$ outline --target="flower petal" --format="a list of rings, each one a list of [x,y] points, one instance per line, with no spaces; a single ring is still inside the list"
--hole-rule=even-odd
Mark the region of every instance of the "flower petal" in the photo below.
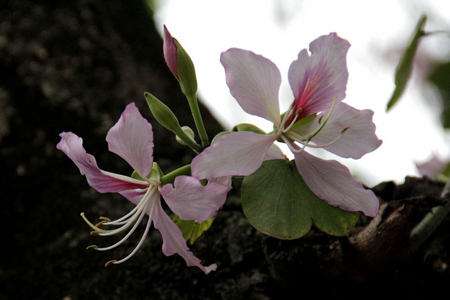
[[[235,48],[232,48],[221,54],[221,62],[225,69],[226,77],[226,81],[231,93],[245,111],[250,114],[259,116],[268,120],[277,125],[280,125],[280,114],[278,96],[279,90],[281,83],[281,75],[276,65],[268,59],[262,56],[249,51]]]
[[[204,179],[231,176],[245,176],[250,174],[257,170],[261,165],[265,156],[273,142],[277,139],[278,135],[263,135],[251,132],[232,132],[218,137],[213,145],[207,148],[194,159],[191,164],[191,171],[193,176],[199,179]]]
[[[217,212],[223,205],[225,203],[229,187],[215,182],[210,182],[205,186],[202,185],[198,179],[188,176],[177,176],[173,185],[167,184],[160,188],[160,192],[170,209],[182,219],[185,220],[195,220],[200,223],[215,216]]]
[[[366,215],[372,217],[377,216],[379,205],[379,201],[372,191],[365,189],[362,184],[353,178],[348,168],[336,161],[332,160],[324,160],[316,157],[304,151],[298,153],[294,153],[296,165],[299,172],[310,189],[320,198],[324,200],[331,205],[336,206],[348,211],[361,211]]]
[[[329,146],[323,148],[335,154],[345,158],[350,158],[359,159],[364,155],[377,149],[382,143],[375,134],[375,125],[372,120],[374,112],[370,110],[358,110],[344,103],[339,103],[334,109],[327,123],[323,129],[311,140],[318,145],[325,145],[330,143],[337,139],[342,132],[342,136]],[[320,115],[327,116],[328,110],[322,113],[324,114],[319,114],[315,121],[316,126],[319,126]]]
[[[163,37],[164,35],[163,44],[163,52],[165,60],[169,68],[177,79],[179,76],[177,70],[177,64],[178,60],[177,49],[176,43],[175,43],[173,38],[165,25],[164,26],[164,32]]]
[[[176,253],[183,257],[187,264],[187,266],[198,266],[201,270],[207,274],[212,271],[215,271],[217,267],[215,264],[206,267],[202,265],[200,259],[194,256],[187,246],[186,242],[180,230],[175,224],[167,215],[162,208],[159,200],[155,203],[156,209],[153,220],[155,228],[159,230],[161,234],[163,239],[163,243],[162,250],[165,256],[170,256]]]
[[[102,170],[98,167],[95,159],[92,155],[87,153],[84,148],[82,138],[70,132],[64,132],[60,134],[62,140],[58,143],[57,148],[65,153],[76,165],[79,169],[81,174],[86,176],[86,178],[90,186],[91,186],[101,193],[114,192],[118,192],[130,189],[134,189],[146,187],[147,183],[133,178],[108,172]]]
[[[138,109],[134,103],[130,103],[122,114],[118,121],[109,131],[106,138],[110,151],[118,155],[128,162],[131,166],[142,178],[146,178],[153,166],[153,136],[151,124],[140,114]]]
[[[338,102],[345,98],[345,93],[348,77],[348,73],[346,63],[346,57],[350,44],[345,40],[338,37],[336,33],[331,33],[326,36],[322,36],[310,43],[310,49],[311,55],[309,56],[306,49],[301,50],[297,60],[293,61],[289,69],[288,77],[290,85],[296,100],[294,111],[298,112],[301,108],[300,118],[322,111],[331,107],[336,96]]]
[[[264,161],[268,160],[279,159],[286,159],[286,157],[279,147],[275,144],[272,144],[266,154],[264,158]]]

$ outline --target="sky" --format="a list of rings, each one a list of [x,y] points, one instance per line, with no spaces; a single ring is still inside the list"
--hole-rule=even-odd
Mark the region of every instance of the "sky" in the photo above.
[[[384,141],[379,149],[366,155],[360,160],[344,159],[322,150],[313,153],[323,158],[338,160],[350,168],[354,176],[370,187],[388,179],[401,184],[406,176],[419,176],[414,163],[425,161],[435,154],[443,158],[450,158],[450,134],[441,129],[439,121],[440,104],[433,89],[423,84],[422,79],[431,60],[449,58],[450,40],[446,34],[437,34],[424,38],[419,48],[414,73],[405,93],[399,104],[386,114],[385,108],[394,88],[394,72],[402,51],[407,44],[417,22],[422,14],[427,14],[426,31],[450,30],[450,2],[446,0],[390,0],[370,1],[348,0],[189,0],[157,0],[155,22],[161,32],[164,24],[190,55],[195,65],[199,87],[199,97],[227,130],[238,123],[252,123],[267,131],[273,129],[268,121],[245,113],[231,95],[225,81],[225,73],[219,61],[220,54],[230,48],[236,47],[252,51],[272,60],[280,70],[283,80],[280,90],[280,107],[282,112],[287,109],[293,98],[287,79],[287,73],[290,63],[295,60],[299,51],[309,47],[309,43],[319,36],[334,32],[352,44],[347,57],[349,76],[345,102],[358,109],[370,109],[374,111],[374,120],[377,136]],[[286,154],[290,151],[283,147]]]

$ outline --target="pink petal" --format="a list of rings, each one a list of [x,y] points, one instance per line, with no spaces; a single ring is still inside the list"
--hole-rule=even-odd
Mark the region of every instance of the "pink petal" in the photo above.
[[[280,121],[280,114],[278,96],[279,90],[281,83],[281,75],[278,69],[274,63],[261,55],[257,55],[253,52],[235,48],[232,48],[221,54],[221,62],[225,69],[226,77],[226,81],[231,93],[245,111],[250,114],[259,116],[279,125]]]
[[[200,223],[215,216],[217,212],[223,205],[225,203],[229,187],[226,186],[219,183],[210,182],[205,186],[202,185],[198,179],[188,176],[177,176],[173,185],[167,184],[160,188],[160,192],[170,209],[182,219],[185,220],[195,220]]]
[[[199,179],[210,178],[216,178],[230,176],[246,176],[257,170],[261,165],[266,154],[273,143],[277,139],[278,135],[263,135],[251,132],[240,131],[242,132],[232,132],[218,137],[214,144],[207,148],[194,159],[191,164],[191,171],[193,176]]]
[[[163,51],[165,60],[169,68],[177,79],[179,76],[177,70],[178,57],[177,52],[177,48],[176,44],[173,39],[173,38],[165,25],[164,24],[164,28]]]
[[[130,103],[122,114],[119,120],[109,131],[106,138],[110,151],[115,153],[121,157],[130,164],[133,169],[144,179],[151,171],[153,164],[153,136],[151,124],[140,114],[138,109],[134,103]]]
[[[155,228],[159,230],[161,234],[163,239],[163,243],[162,250],[165,256],[170,256],[176,253],[183,257],[187,264],[187,266],[198,266],[201,270],[207,274],[212,271],[216,270],[217,266],[213,264],[205,268],[201,263],[200,259],[194,256],[187,246],[186,242],[182,235],[181,231],[167,215],[162,208],[159,200],[155,203],[156,209],[153,220]]]
[[[287,159],[283,152],[281,150],[276,144],[272,144],[266,154],[264,158],[264,161],[268,160],[279,159]]]
[[[364,155],[377,149],[382,143],[375,134],[375,125],[372,120],[373,116],[373,111],[369,110],[358,110],[344,103],[340,103],[334,109],[325,127],[311,140],[318,145],[325,145],[335,140],[343,132],[342,136],[335,143],[323,148],[341,157],[359,159]],[[321,115],[324,117],[329,113],[326,110],[315,119],[316,126],[320,126],[317,121],[321,119]]]
[[[76,165],[79,169],[81,174],[86,176],[86,178],[90,186],[91,186],[101,193],[114,192],[119,192],[125,190],[146,187],[148,183],[128,177],[104,171],[99,168],[94,157],[86,152],[82,144],[83,142],[81,138],[70,132],[64,132],[60,134],[62,140],[58,143],[57,148],[65,153]]]
[[[442,172],[448,163],[449,162],[445,161],[435,154],[434,154],[432,158],[429,160],[425,162],[420,164],[416,162],[416,166],[419,172],[422,176],[427,176],[431,178],[434,178]]]
[[[290,85],[296,99],[295,112],[301,110],[299,117],[304,117],[330,108],[335,97],[340,101],[345,98],[345,93],[348,77],[348,73],[346,63],[346,55],[350,45],[347,41],[340,38],[334,32],[326,36],[322,36],[310,43],[310,49],[311,55],[309,55],[306,49],[301,50],[297,60],[293,61],[290,67],[288,76]]]
[[[310,189],[320,198],[324,200],[331,205],[336,206],[348,211],[361,211],[366,215],[372,217],[377,216],[379,205],[379,201],[372,191],[365,189],[362,184],[353,178],[347,167],[334,160],[324,160],[311,155],[304,151],[298,153],[294,153],[296,165],[299,172]]]

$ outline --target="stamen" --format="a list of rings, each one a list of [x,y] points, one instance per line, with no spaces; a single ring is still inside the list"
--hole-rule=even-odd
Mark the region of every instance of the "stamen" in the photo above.
[[[99,232],[95,231],[90,232],[90,235],[95,236],[99,236],[100,235]]]
[[[101,232],[106,232],[106,231],[97,227],[88,220],[85,216],[84,212],[83,211],[80,215],[89,226],[96,231]]]
[[[114,264],[118,261],[116,260],[112,260],[108,261],[105,265],[105,267],[107,267],[112,264]]]
[[[86,246],[86,250],[91,249],[98,249],[98,246],[96,245],[91,245],[87,247]]]
[[[314,145],[308,144],[304,146],[306,146],[312,148],[322,148],[327,147],[333,144],[339,140],[343,135],[343,131],[339,136],[332,141],[328,143],[321,145]]]
[[[292,113],[292,110],[295,103],[295,99],[291,104],[289,108],[283,118],[277,133],[279,135],[281,135],[283,131],[283,128],[286,122],[289,118]]]
[[[126,257],[118,261],[115,261],[114,264],[118,264],[122,263],[126,261],[134,255],[139,249],[142,245],[145,239],[148,234],[149,229],[152,222],[156,201],[153,203],[152,204],[152,209],[151,209],[147,223],[147,225],[143,235],[142,236],[140,241],[133,251]]]
[[[98,218],[101,220],[103,220],[107,222],[111,222],[111,219],[110,219],[106,217],[105,217],[102,216]]]
[[[319,133],[327,123],[335,107],[335,105],[337,101],[337,95],[336,95],[333,100],[332,105],[323,123],[321,125],[320,122],[322,121],[323,115],[319,118],[319,122],[320,126],[311,134],[311,137],[313,137]]]
[[[132,223],[136,220],[139,214],[142,214],[143,211],[145,215],[146,208],[148,205],[149,201],[157,190],[157,188],[150,188],[146,194],[141,200],[139,204],[138,203],[139,208],[130,219],[125,222],[119,224],[119,223],[113,224],[115,225],[119,225],[124,224],[124,225],[120,227],[113,230],[112,230],[105,231],[99,235],[104,236],[109,236],[123,231],[130,227]],[[112,223],[110,223],[105,224],[108,225]]]
[[[304,149],[306,145],[305,145],[301,148],[297,148],[296,150],[295,146],[296,145],[292,143],[288,138],[283,135],[281,137],[287,145],[292,152],[295,153],[299,153],[304,150]]]
[[[121,244],[134,232],[141,221],[146,212],[146,210],[148,207],[149,203],[147,203],[144,207],[146,208],[141,212],[138,220],[134,225],[130,231],[118,242],[108,247],[101,248],[97,248],[96,250],[101,251],[106,251],[114,248],[120,245]]]

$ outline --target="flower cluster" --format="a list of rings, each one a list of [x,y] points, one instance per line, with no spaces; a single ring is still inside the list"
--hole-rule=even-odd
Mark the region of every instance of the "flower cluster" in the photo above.
[[[101,222],[95,225],[82,216],[93,230],[92,234],[98,236],[109,236],[128,230],[127,234],[116,244],[102,248],[95,245],[87,247],[102,251],[111,249],[123,243],[135,230],[147,214],[148,218],[144,234],[135,249],[124,259],[109,261],[106,265],[122,263],[130,258],[141,246],[152,224],[161,233],[163,241],[162,251],[167,257],[176,253],[183,257],[188,266],[196,266],[206,273],[216,269],[216,264],[204,267],[189,249],[182,232],[162,207],[161,198],[180,220],[193,220],[198,224],[213,217],[224,204],[234,176],[249,176],[259,169],[265,160],[286,159],[274,142],[286,143],[294,155],[296,167],[299,175],[314,195],[331,205],[347,211],[359,211],[371,217],[377,215],[379,203],[374,194],[351,176],[349,169],[335,160],[324,160],[307,153],[306,148],[323,148],[341,157],[357,159],[379,147],[382,143],[375,134],[375,126],[372,121],[373,112],[369,110],[358,110],[342,102],[345,97],[348,74],[346,64],[346,57],[350,44],[333,33],[318,38],[310,44],[310,54],[304,48],[290,67],[288,77],[295,98],[286,112],[281,115],[278,98],[281,79],[280,71],[269,59],[246,50],[232,48],[221,54],[221,61],[226,73],[226,82],[233,96],[247,113],[261,117],[273,123],[273,132],[265,133],[252,125],[236,126],[237,131],[221,133],[210,146],[200,114],[196,97],[197,87],[194,65],[186,52],[164,26],[164,56],[168,66],[178,81],[189,103],[201,142],[197,144],[190,129],[182,128],[172,111],[158,99],[149,93],[145,94],[148,105],[156,120],[175,134],[178,140],[198,154],[189,165],[181,168],[167,179],[153,159],[153,134],[151,124],[142,117],[134,103],[128,105],[118,121],[109,131],[106,138],[110,151],[124,159],[135,170],[131,176],[119,175],[99,169],[94,157],[86,152],[81,138],[70,132],[63,132],[57,148],[65,153],[76,165],[92,187],[101,193],[119,193],[135,205],[134,209],[121,218],[113,221],[101,216]],[[118,227],[111,230],[103,229],[109,225]]]

